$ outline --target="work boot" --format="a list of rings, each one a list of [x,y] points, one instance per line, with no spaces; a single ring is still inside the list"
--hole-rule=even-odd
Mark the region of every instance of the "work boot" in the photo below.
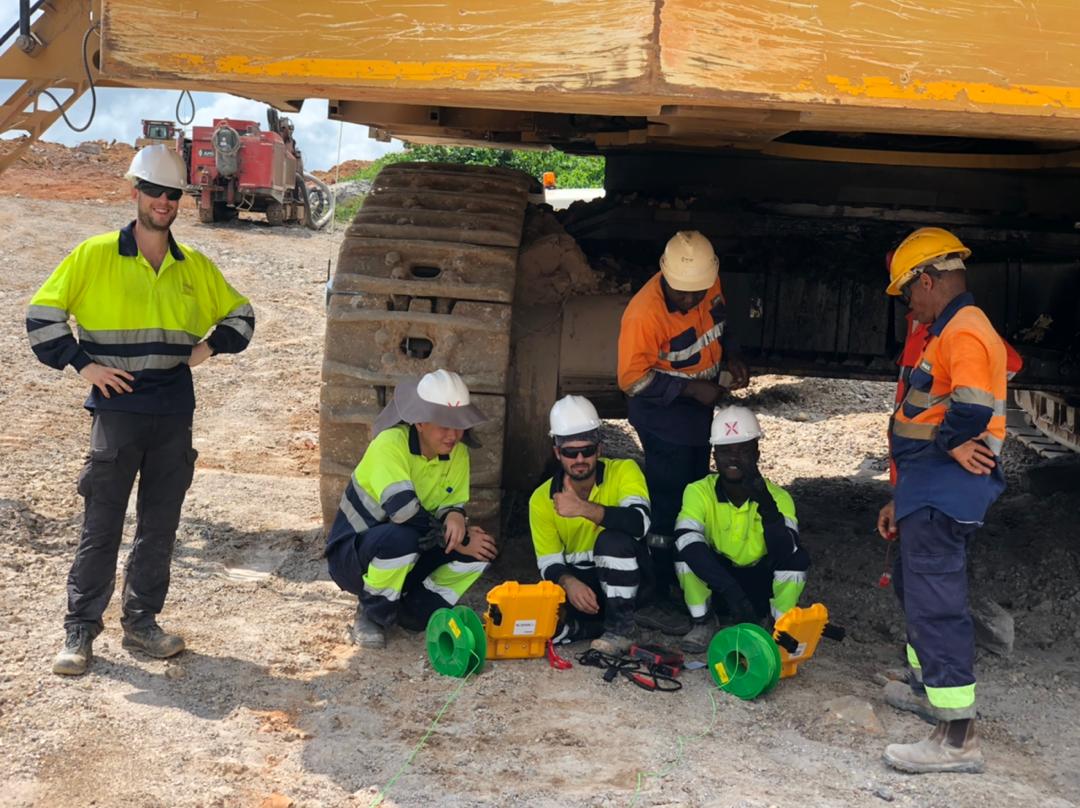
[[[52,670],[55,674],[66,675],[80,675],[85,673],[92,658],[92,647],[93,637],[90,628],[84,624],[75,624],[67,627],[65,643],[61,650],[54,659]]]
[[[353,643],[362,648],[375,649],[383,649],[386,645],[385,629],[376,623],[364,613],[362,605],[357,610],[356,617],[350,632],[350,637]]]
[[[711,614],[699,620],[695,619],[689,632],[681,639],[679,646],[682,651],[692,654],[700,654],[706,652],[711,641],[718,629],[718,622],[715,615]]]
[[[645,607],[637,609],[635,613],[635,621],[638,626],[659,631],[667,635],[679,636],[684,635],[691,630],[691,621],[689,616],[676,604],[670,601],[658,600]]]
[[[965,773],[978,773],[984,770],[984,762],[975,733],[975,719],[939,722],[927,739],[913,744],[892,744],[886,747],[883,757],[886,764],[898,770],[910,773],[931,773],[942,772]]]
[[[397,623],[403,630],[413,633],[417,633],[426,632],[427,625],[427,621],[423,620],[418,616],[409,608],[403,604],[398,608]]]
[[[614,633],[606,630],[601,636],[593,640],[590,645],[590,649],[612,656],[622,656],[628,652],[631,644],[631,638],[627,636]]]
[[[125,649],[141,651],[149,656],[160,659],[169,658],[183,651],[186,647],[184,639],[179,635],[167,633],[154,623],[144,628],[132,629],[125,629],[122,644]]]
[[[926,722],[936,724],[938,720],[924,690],[919,690],[902,681],[889,681],[884,687],[884,693],[885,701],[891,706],[897,709],[913,713]]]

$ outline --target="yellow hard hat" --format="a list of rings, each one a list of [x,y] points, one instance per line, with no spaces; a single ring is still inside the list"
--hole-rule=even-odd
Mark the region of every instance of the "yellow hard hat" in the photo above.
[[[908,235],[892,254],[889,267],[890,282],[886,290],[887,295],[899,296],[901,288],[936,260],[955,255],[961,259],[968,258],[972,252],[955,235],[944,229],[936,227],[923,227]],[[960,268],[950,265],[949,269]]]
[[[719,262],[711,243],[704,235],[696,231],[680,231],[669,240],[660,261],[662,275],[672,289],[679,291],[697,291],[708,290],[717,281]]]

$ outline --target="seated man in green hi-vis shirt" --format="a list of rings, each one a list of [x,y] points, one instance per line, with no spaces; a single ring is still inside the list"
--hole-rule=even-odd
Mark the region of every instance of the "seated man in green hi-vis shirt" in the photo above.
[[[469,499],[469,430],[487,419],[471,404],[469,391],[457,373],[439,369],[419,379],[398,383],[392,400],[373,423],[374,437],[353,473],[327,538],[326,555],[330,576],[339,587],[358,596],[359,602],[351,639],[361,647],[378,648],[385,646],[385,630],[394,624],[420,631],[435,610],[453,606],[496,556],[495,539],[479,527],[466,525],[465,506]]]
[[[804,587],[811,559],[800,545],[794,502],[785,490],[764,479],[758,470],[760,427],[754,414],[748,408],[732,406],[716,412],[709,435],[718,472],[687,486],[676,525],[676,573],[693,621],[692,629],[683,639],[680,647],[691,654],[705,651],[717,627],[716,612],[725,613],[731,622],[755,622],[768,625],[796,605]]]

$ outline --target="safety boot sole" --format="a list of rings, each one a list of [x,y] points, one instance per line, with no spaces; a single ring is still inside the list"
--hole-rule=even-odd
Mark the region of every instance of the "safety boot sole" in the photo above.
[[[883,759],[886,764],[895,769],[907,773],[915,774],[934,773],[966,773],[975,774],[982,773],[985,768],[985,762],[981,757],[973,760],[961,760],[936,763],[928,763],[916,764],[892,755],[887,748],[883,754]]]

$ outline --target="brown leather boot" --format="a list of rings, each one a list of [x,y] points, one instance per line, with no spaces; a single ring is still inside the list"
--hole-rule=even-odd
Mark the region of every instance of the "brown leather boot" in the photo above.
[[[883,757],[888,765],[901,771],[912,773],[952,772],[961,773],[978,773],[984,770],[984,762],[975,733],[975,719],[963,719],[954,721],[940,721],[926,740],[910,744],[892,744],[886,747]]]

